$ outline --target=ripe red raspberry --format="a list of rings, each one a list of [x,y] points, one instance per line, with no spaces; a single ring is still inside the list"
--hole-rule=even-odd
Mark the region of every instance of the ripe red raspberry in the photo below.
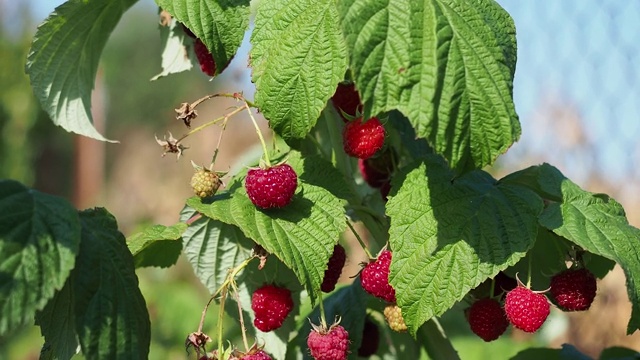
[[[526,287],[520,285],[506,294],[504,309],[509,322],[517,328],[530,333],[537,331],[545,321],[550,312],[550,305],[547,299],[543,294],[537,293]]]
[[[267,353],[262,350],[258,350],[258,351],[252,354],[249,354],[244,356],[239,359],[243,360],[272,360],[272,359]]]
[[[390,304],[385,307],[383,313],[387,322],[389,326],[393,331],[400,332],[404,332],[408,329],[402,314],[401,308],[395,304]]]
[[[584,268],[578,269],[568,269],[551,277],[550,292],[550,296],[560,309],[567,311],[583,311],[589,309],[596,295],[597,286],[595,277],[588,269]]]
[[[388,147],[383,151],[379,152],[377,155],[367,159],[359,159],[358,162],[360,173],[364,181],[370,186],[374,188],[381,188],[385,186],[385,184],[389,183],[391,175],[394,170],[394,166],[397,157],[394,150],[390,147]]]
[[[497,300],[489,298],[483,298],[473,303],[467,312],[467,317],[471,330],[477,335],[485,341],[488,342],[495,340],[506,331],[509,323],[504,310]]]
[[[358,164],[359,170],[364,181],[370,186],[374,188],[381,188],[389,179],[390,175],[390,171],[382,171],[375,167],[374,162],[372,157],[368,159],[359,159]]]
[[[255,315],[254,323],[255,327],[264,332],[268,332],[281,327],[284,321],[293,308],[294,304],[292,299],[290,290],[286,288],[268,284],[270,285],[264,285],[258,289],[253,293],[251,307]]]
[[[297,175],[293,169],[287,164],[282,164],[264,169],[250,169],[245,180],[245,187],[248,195],[253,204],[260,208],[266,209],[269,208],[280,208],[289,204],[292,199],[297,187]]]
[[[216,65],[212,55],[209,51],[204,43],[200,39],[196,39],[194,46],[194,51],[197,58],[199,62],[202,72],[210,76],[214,76],[216,71]]]
[[[366,159],[374,155],[377,151],[381,149],[384,144],[385,136],[385,130],[383,126],[377,118],[374,117],[363,123],[361,118],[348,122],[343,131],[343,144],[344,150],[349,156]]]
[[[337,324],[332,325],[328,330],[324,328],[312,324],[313,328],[308,337],[307,344],[312,357],[316,360],[346,360],[348,355],[349,343],[349,334],[343,327]]]
[[[345,249],[339,244],[335,244],[333,253],[328,262],[328,266],[325,272],[323,281],[321,285],[321,290],[326,293],[333,291],[340,276],[346,260],[346,256]]]
[[[393,254],[388,249],[381,252],[376,260],[369,263],[364,267],[360,274],[361,280],[361,284],[364,290],[371,294],[388,302],[392,303],[396,303],[395,291],[389,283],[389,268]]]
[[[343,113],[347,114],[348,116],[355,117],[362,107],[361,100],[358,92],[355,88],[355,84],[348,84],[341,83],[338,86],[331,100],[332,100],[334,106],[344,121],[348,121],[349,119],[345,117]]]
[[[368,357],[376,353],[378,349],[379,344],[380,336],[379,330],[377,326],[372,320],[367,317],[365,319],[361,344],[358,350],[358,357]]]

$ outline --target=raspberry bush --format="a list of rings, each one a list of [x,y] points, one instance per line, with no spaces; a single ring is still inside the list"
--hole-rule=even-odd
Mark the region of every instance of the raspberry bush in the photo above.
[[[241,113],[250,115],[252,131],[262,146],[262,156],[226,174],[216,167],[217,147],[210,165],[193,179],[195,196],[188,199],[174,226],[154,225],[125,239],[111,213],[101,208],[77,211],[65,200],[33,190],[12,180],[0,180],[0,337],[35,320],[45,338],[43,357],[69,359],[80,349],[87,358],[148,358],[150,343],[149,313],[138,285],[135,268],[172,266],[182,253],[210,295],[195,331],[180,339],[195,358],[221,359],[258,358],[289,359],[323,355],[329,347],[340,352],[334,359],[358,354],[368,328],[377,323],[382,341],[364,352],[368,356],[418,358],[422,352],[434,359],[459,358],[439,319],[444,315],[471,307],[468,320],[473,331],[486,341],[502,336],[506,324],[501,310],[516,327],[535,332],[553,306],[546,297],[565,307],[577,300],[563,300],[550,276],[571,268],[585,269],[599,280],[618,263],[627,277],[627,292],[632,305],[628,334],[640,329],[640,231],[629,225],[623,208],[612,197],[583,190],[548,163],[532,166],[497,179],[485,170],[522,135],[513,100],[513,83],[516,66],[516,25],[495,1],[263,0],[250,4],[250,0],[155,0],[160,10],[161,77],[186,71],[204,71],[203,82],[223,72],[250,30],[250,69],[256,92],[251,100],[240,92],[207,94],[174,105],[177,120],[185,126],[183,136],[156,138],[159,154],[189,158],[189,148],[200,146],[189,136],[210,125],[224,127]],[[91,93],[102,48],[121,17],[137,0],[66,1],[38,27],[25,67],[36,96],[55,124],[80,135],[110,142],[91,125]],[[236,320],[243,342],[227,340],[222,320],[213,334],[202,332],[212,301]],[[330,260],[338,243],[345,247],[346,264],[365,253],[369,260],[363,273],[333,287],[345,260]],[[199,119],[196,107],[223,97],[235,99],[236,106],[217,119]],[[598,284],[590,279],[577,310],[588,309]],[[268,124],[274,146],[267,146],[260,122]],[[333,321],[338,341],[328,347]],[[531,349],[531,359],[548,353],[543,349]],[[528,319],[531,304],[536,306],[537,319]],[[517,278],[527,283],[516,286],[503,281]],[[370,129],[361,140],[356,125]],[[552,293],[532,293],[530,289],[546,289],[551,285]],[[573,291],[565,280],[560,293]],[[322,286],[327,274],[331,274],[331,286]],[[277,319],[267,310],[277,308]]]

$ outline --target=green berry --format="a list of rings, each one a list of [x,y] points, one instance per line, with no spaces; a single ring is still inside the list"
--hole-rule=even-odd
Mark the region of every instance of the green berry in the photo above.
[[[216,193],[219,187],[222,183],[217,173],[204,168],[198,168],[191,179],[191,186],[196,196],[203,198],[207,197],[212,196]]]
[[[407,331],[407,326],[405,322],[401,312],[401,308],[394,304],[386,306],[383,312],[389,326],[393,330],[397,332],[403,332]]]

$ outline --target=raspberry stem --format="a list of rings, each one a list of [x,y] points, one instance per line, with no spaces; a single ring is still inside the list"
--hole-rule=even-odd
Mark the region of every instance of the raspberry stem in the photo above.
[[[244,110],[244,105],[243,107],[239,107],[235,109],[231,112],[215,119],[209,122],[203,124],[191,130],[177,140],[177,143],[179,143],[189,136],[200,131],[209,126],[216,124],[221,121],[222,121],[226,122],[230,117]]]
[[[224,311],[224,307],[228,290],[226,285],[222,290],[220,300],[219,310],[218,317],[218,340],[217,338],[218,344],[218,355],[223,353],[223,333]]]
[[[532,264],[532,256],[530,256],[528,262],[528,266],[527,283],[527,288],[531,289],[531,282]]]
[[[246,335],[246,329],[243,318],[243,313],[239,297],[239,293],[236,282],[232,280],[231,284],[233,291],[234,298],[236,302],[238,307],[239,319],[240,324],[243,343],[245,347],[245,352],[249,352],[250,349],[248,343]]]
[[[221,130],[217,144],[212,157],[211,164],[215,164],[219,150],[222,138],[227,125],[228,119],[226,117],[222,123]]]
[[[323,329],[328,329],[324,310],[322,295],[322,292],[319,292],[319,306],[321,322],[321,325]]]
[[[271,164],[269,159],[267,147],[264,139],[260,129],[253,115],[249,106],[245,101],[245,107],[249,115],[256,130],[256,132],[259,138],[261,145],[263,149],[265,162],[267,166],[267,167],[271,167]]]
[[[224,281],[214,294],[212,294],[204,308],[201,317],[198,328],[197,333],[202,333],[206,316],[206,314],[211,303],[219,294],[221,294],[218,318],[218,353],[222,355],[223,345],[222,333],[223,331],[224,305],[228,289],[230,285],[237,290],[235,286],[235,278],[241,270],[242,271],[256,256],[254,255],[244,260],[244,261],[234,268],[230,269],[228,274]],[[242,325],[242,312],[240,317]],[[240,308],[240,304],[238,300],[238,305]],[[244,330],[243,335],[244,337]]]
[[[369,251],[361,238],[351,223],[349,219],[346,219],[347,224],[350,229],[357,239],[361,247],[362,247],[369,259],[372,259],[373,257],[371,253]]]

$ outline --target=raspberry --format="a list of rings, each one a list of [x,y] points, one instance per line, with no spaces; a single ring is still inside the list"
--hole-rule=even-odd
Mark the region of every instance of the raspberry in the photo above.
[[[370,186],[374,188],[380,188],[389,181],[393,168],[393,162],[392,157],[394,156],[392,151],[385,151],[379,156],[373,157],[366,159],[359,159],[358,162],[359,171],[364,181]]]
[[[328,330],[324,328],[312,324],[313,328],[308,337],[307,344],[312,357],[316,360],[346,360],[347,358],[349,345],[349,334],[343,327],[337,324],[332,325]]]
[[[242,360],[272,360],[272,359],[267,353],[262,350],[258,350],[258,351],[252,354],[248,354],[240,358]]]
[[[367,264],[360,273],[362,288],[372,295],[392,303],[396,303],[395,291],[389,283],[389,267],[391,262],[392,254],[388,249],[381,252],[376,260]]]
[[[377,325],[367,317],[365,320],[363,330],[362,341],[360,346],[358,350],[358,356],[363,357],[368,357],[376,353],[378,349],[380,337],[379,331]]]
[[[537,293],[526,287],[520,285],[506,294],[504,307],[508,320],[517,328],[530,333],[537,331],[545,321],[550,312],[550,305],[546,298],[543,294]]]
[[[293,169],[287,164],[282,164],[264,169],[250,169],[245,180],[245,187],[248,195],[253,204],[260,208],[266,209],[269,208],[280,208],[289,204],[292,199],[297,187],[297,175]]]
[[[332,255],[329,260],[327,268],[325,272],[323,281],[321,285],[321,290],[326,293],[333,291],[338,280],[342,272],[342,269],[345,263],[346,259],[346,255],[345,250],[340,244],[336,244]]]
[[[273,285],[264,285],[258,289],[253,293],[251,307],[255,315],[254,323],[255,327],[264,332],[268,332],[281,327],[285,319],[291,311],[294,306],[290,290],[286,288]]]
[[[401,312],[401,308],[394,304],[386,306],[383,312],[386,320],[388,324],[391,329],[397,332],[403,332],[407,331],[407,327]]]
[[[199,62],[201,70],[206,74],[210,76],[214,76],[216,71],[216,65],[212,55],[209,51],[204,43],[200,39],[196,39],[194,46],[194,51],[197,58]]]
[[[509,324],[504,310],[497,300],[489,298],[483,298],[473,303],[467,312],[467,317],[471,330],[477,335],[485,341],[488,342],[495,340],[506,331]]]
[[[332,100],[334,106],[344,121],[350,120],[343,115],[347,114],[348,116],[355,117],[362,107],[361,100],[359,94],[355,88],[355,84],[346,84],[342,83],[338,85],[338,86],[331,100]]]
[[[584,268],[578,269],[568,269],[551,277],[550,292],[550,296],[560,309],[564,311],[583,311],[589,309],[596,295],[597,286],[595,277],[588,269]]]
[[[207,169],[198,167],[195,172],[191,179],[190,183],[195,195],[201,198],[212,196],[216,193],[219,187],[222,183],[217,173],[214,172]]]
[[[370,186],[374,188],[381,188],[388,179],[389,174],[384,172],[379,171],[371,165],[370,159],[358,159],[358,166],[362,177],[365,182]]]
[[[385,129],[377,118],[374,117],[363,123],[361,118],[348,122],[345,127],[343,133],[343,142],[344,150],[349,156],[365,159],[369,158],[382,148],[385,138]]]

